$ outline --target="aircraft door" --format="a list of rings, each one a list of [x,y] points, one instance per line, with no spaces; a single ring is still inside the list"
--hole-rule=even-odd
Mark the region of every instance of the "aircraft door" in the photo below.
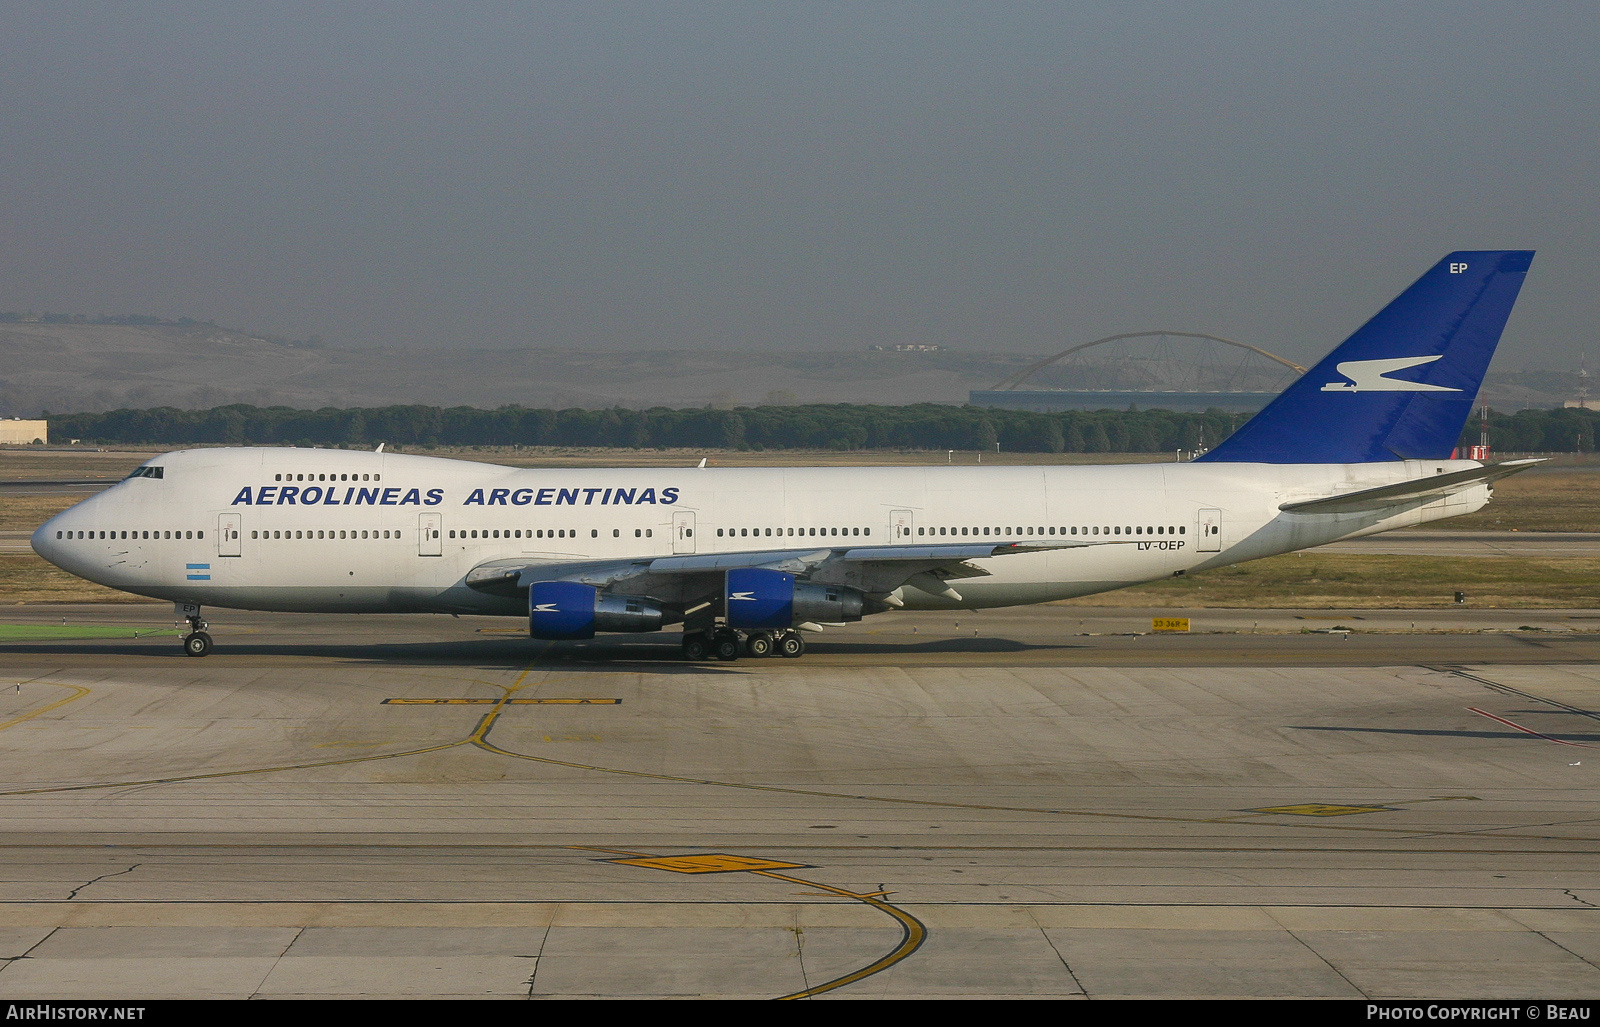
[[[238,557],[242,556],[241,541],[241,513],[221,513],[218,519],[218,555],[222,557]]]
[[[891,515],[890,538],[898,543],[909,541],[914,532],[914,516],[911,510],[892,510]]]
[[[442,556],[442,513],[420,513],[419,518],[419,557]]]
[[[673,511],[673,553],[678,554],[692,554],[696,552],[696,544],[694,536],[695,522],[695,514],[691,511]]]
[[[1221,539],[1220,535],[1222,515],[1219,509],[1200,509],[1198,519],[1198,530],[1199,536],[1196,540],[1196,552],[1221,552]]]

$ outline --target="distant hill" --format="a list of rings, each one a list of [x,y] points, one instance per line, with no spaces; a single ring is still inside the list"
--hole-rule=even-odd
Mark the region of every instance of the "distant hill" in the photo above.
[[[427,351],[334,349],[195,322],[149,324],[0,322],[0,417],[166,406],[200,410],[233,403],[302,408],[383,406],[409,403],[490,408],[511,404],[531,408],[688,407],[810,403],[966,403],[970,389],[986,389],[1037,359],[1033,355],[942,350],[911,352],[857,350],[808,353],[699,351],[589,352],[532,349]],[[1490,373],[1486,390],[1497,409],[1558,405],[1577,384],[1575,375],[1559,372]],[[1030,388],[1072,387],[1064,369],[1052,367],[1029,381]]]
[[[1027,355],[969,353],[852,351],[815,353],[679,351],[585,353],[549,350],[339,350],[286,342],[207,324],[163,325],[0,323],[0,414],[11,416],[163,406],[197,409],[232,403],[305,408],[381,406],[406,402],[446,406],[609,407],[690,406],[810,402],[965,402],[970,388],[985,388],[1024,365]]]

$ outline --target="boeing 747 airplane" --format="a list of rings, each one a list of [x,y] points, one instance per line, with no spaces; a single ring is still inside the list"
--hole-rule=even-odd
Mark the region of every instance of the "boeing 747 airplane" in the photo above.
[[[1193,462],[1110,466],[844,468],[524,469],[391,453],[272,448],[198,449],[156,456],[119,484],[52,518],[31,537],[36,553],[75,575],[131,593],[172,601],[189,627],[182,646],[193,657],[212,651],[202,607],[333,613],[391,612],[525,616],[536,640],[588,639],[601,632],[650,632],[681,624],[686,659],[803,655],[805,632],[899,609],[970,609],[1040,603],[1096,593],[1473,512],[1489,501],[1492,482],[1534,463],[1456,460],[1452,453],[1534,254],[1530,250],[1451,253],[1218,447]]]

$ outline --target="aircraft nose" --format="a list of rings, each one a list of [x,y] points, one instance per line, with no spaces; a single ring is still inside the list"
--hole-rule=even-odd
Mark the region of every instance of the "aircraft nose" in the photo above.
[[[57,540],[56,535],[63,530],[63,515],[58,515],[35,530],[30,539],[31,547],[37,555],[53,564],[60,566],[61,543]]]

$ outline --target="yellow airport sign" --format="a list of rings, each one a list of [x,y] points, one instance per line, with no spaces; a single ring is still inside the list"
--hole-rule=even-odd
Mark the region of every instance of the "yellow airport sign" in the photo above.
[[[1189,618],[1171,617],[1163,618],[1152,618],[1152,632],[1187,632],[1191,631]]]

